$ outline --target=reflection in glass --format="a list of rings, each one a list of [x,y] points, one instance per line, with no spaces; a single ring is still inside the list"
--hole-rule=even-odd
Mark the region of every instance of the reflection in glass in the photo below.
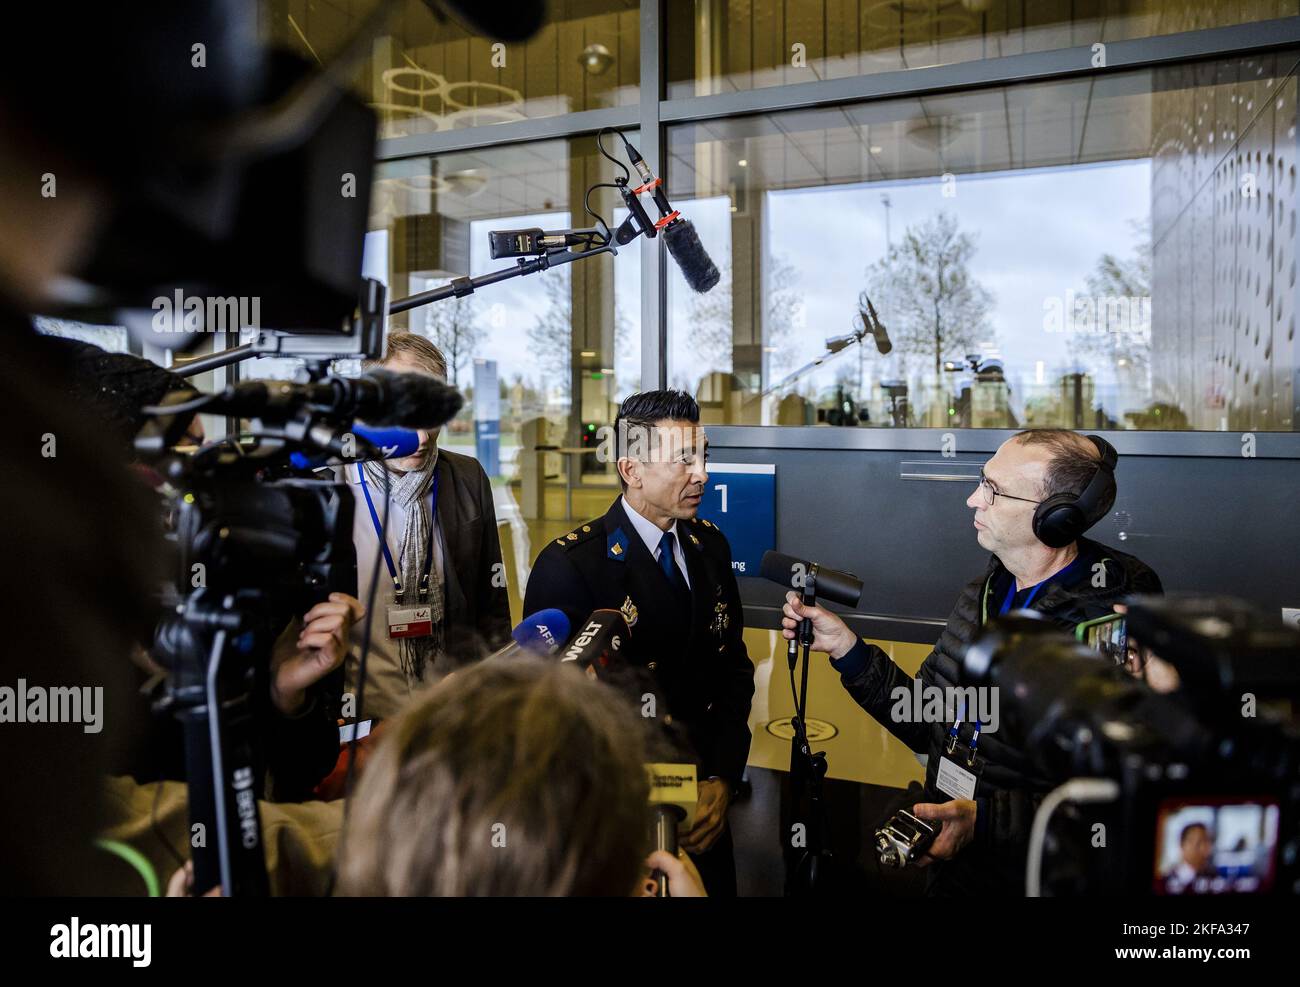
[[[549,0],[543,28],[525,44],[501,44],[465,31],[456,21],[436,18],[423,0],[406,0],[396,5],[387,30],[372,44],[372,54],[353,79],[354,88],[380,115],[380,138],[391,138],[561,115],[569,112],[636,104],[639,84],[639,8],[635,0]],[[374,7],[376,0],[267,0],[263,18],[265,36],[316,64],[329,61]]]
[[[1092,59],[1105,59],[1104,51],[1091,46],[1291,16],[1300,13],[1298,0],[1227,2],[1223,0],[1099,0],[1095,3],[1005,0],[666,0],[666,71],[669,98],[681,98],[958,63],[1030,53],[1089,46]]]
[[[698,395],[710,421],[721,423],[902,427],[1028,427],[1295,430],[1300,343],[1295,339],[1296,55],[1292,53],[1073,80],[680,125],[668,130],[670,198],[695,222],[724,279],[709,295],[695,296],[669,267],[669,381]]]

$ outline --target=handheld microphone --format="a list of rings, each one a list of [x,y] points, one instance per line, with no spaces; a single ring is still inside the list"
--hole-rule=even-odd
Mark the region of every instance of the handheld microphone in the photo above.
[[[863,583],[854,575],[770,550],[761,557],[760,575],[769,581],[792,588],[800,593],[803,606],[815,606],[818,597],[847,606],[856,606],[860,600]],[[811,618],[804,618],[800,623],[799,634],[788,642],[787,656],[791,669],[795,666],[798,644],[810,645],[814,637]]]
[[[293,419],[304,408],[333,417],[360,418],[371,426],[432,429],[446,423],[460,410],[464,399],[456,389],[428,375],[376,370],[356,378],[331,377],[321,382],[302,384],[286,381],[249,381],[234,385],[208,397],[197,410],[280,423]],[[170,413],[167,408],[146,408],[148,414]]]
[[[574,662],[581,670],[591,669],[597,678],[602,679],[617,671],[623,661],[619,653],[630,633],[623,615],[616,609],[600,609],[594,611],[581,627],[573,639],[560,653],[560,662]]]
[[[525,617],[511,632],[512,642],[493,654],[490,658],[516,658],[521,655],[548,657],[555,654],[568,637],[570,629],[570,622],[563,612],[554,608],[549,608]]]
[[[769,549],[762,557],[760,568],[761,577],[777,584],[794,589],[802,594],[808,589],[809,573],[815,576],[814,592],[817,597],[847,606],[856,606],[860,601],[863,584],[855,575],[774,551]]]
[[[673,763],[652,763],[646,765],[650,789],[649,799],[655,849],[664,851],[675,857],[678,851],[678,834],[690,830],[693,824],[698,798],[697,773],[695,764]],[[657,883],[656,897],[669,897],[668,877],[656,869],[651,876]]]
[[[681,218],[679,211],[673,209],[664,190],[662,180],[654,176],[639,153],[620,132],[629,159],[644,184],[631,191],[636,195],[650,191],[661,216],[645,234],[652,238],[656,230],[662,230],[666,246],[690,287],[697,293],[704,293],[715,287],[721,278],[718,269],[705,250],[692,223]]]
[[[542,656],[553,655],[569,637],[570,623],[564,612],[554,608],[549,608],[538,612],[526,618],[512,630],[511,635],[515,644],[520,648]]]
[[[399,428],[376,429],[357,424],[350,429],[336,436],[331,436],[327,443],[332,449],[337,448],[338,452],[324,452],[314,455],[294,451],[290,456],[290,463],[298,469],[309,470],[348,463],[378,460],[401,459],[415,454],[419,450],[420,438],[418,431]],[[349,455],[344,443],[348,434],[365,441],[354,444],[355,454]],[[377,453],[371,451],[372,446]]]

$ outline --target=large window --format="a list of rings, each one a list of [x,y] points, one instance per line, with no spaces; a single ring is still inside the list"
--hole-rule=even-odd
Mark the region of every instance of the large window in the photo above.
[[[935,0],[666,0],[665,47],[669,97],[676,98],[745,90],[1103,44],[1278,18],[1300,13],[1296,0]]]
[[[696,393],[714,423],[871,427],[1022,427],[1036,425],[1118,429],[1296,430],[1300,345],[1295,336],[1296,57],[1295,53],[681,125],[668,130],[669,185],[674,202],[693,218],[724,277],[711,294],[694,296],[677,275],[668,279],[669,382]]]

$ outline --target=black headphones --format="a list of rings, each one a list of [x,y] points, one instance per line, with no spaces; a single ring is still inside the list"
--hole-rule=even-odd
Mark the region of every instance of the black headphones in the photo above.
[[[1041,502],[1035,510],[1032,521],[1032,531],[1042,543],[1055,548],[1063,547],[1074,541],[1099,520],[1107,508],[1101,507],[1108,490],[1114,487],[1114,472],[1118,457],[1117,450],[1099,435],[1087,435],[1100,453],[1100,462],[1092,478],[1080,494],[1058,493]]]

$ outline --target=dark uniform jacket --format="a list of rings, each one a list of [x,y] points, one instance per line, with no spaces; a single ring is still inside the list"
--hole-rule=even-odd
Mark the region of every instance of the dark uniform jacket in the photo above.
[[[511,629],[508,594],[496,568],[502,560],[493,496],[489,479],[478,459],[439,448],[436,470],[440,487],[438,513],[446,550],[444,579],[447,653],[466,665],[509,644]]]
[[[954,858],[934,870],[938,892],[1023,894],[1028,833],[1037,807],[1050,785],[1034,775],[1028,753],[1014,746],[1002,732],[981,733],[977,749],[984,766],[976,787],[977,814],[975,839]],[[1032,608],[1071,632],[1078,623],[1113,613],[1112,605],[1130,595],[1162,593],[1158,575],[1138,559],[1082,537],[1078,543],[1081,563],[1070,580],[1049,582],[1032,602]],[[916,753],[928,755],[924,797],[910,800],[943,803],[951,798],[936,787],[937,772],[951,723],[894,722],[890,714],[893,690],[901,686],[911,692],[913,679],[876,646],[860,641],[854,649],[833,662],[847,691],[864,709]],[[923,688],[936,687],[943,690],[961,685],[961,662],[967,647],[990,619],[996,618],[1011,577],[998,558],[993,555],[986,574],[966,585],[933,650],[917,673]],[[960,741],[964,751],[973,729],[969,722],[961,724]],[[1105,567],[1105,578],[1095,578],[1093,566],[1099,562]]]
[[[690,599],[675,590],[625,514],[619,497],[603,518],[594,520],[549,543],[535,561],[527,587],[523,611],[529,614],[553,607],[564,612],[575,631],[595,609],[621,609],[630,626],[630,640],[624,652],[629,662],[649,669],[674,721],[684,729],[699,760],[699,778],[720,777],[735,787],[744,771],[751,738],[747,723],[754,689],[754,670],[743,641],[743,611],[727,539],[709,520],[678,521],[677,529],[690,580]]]

